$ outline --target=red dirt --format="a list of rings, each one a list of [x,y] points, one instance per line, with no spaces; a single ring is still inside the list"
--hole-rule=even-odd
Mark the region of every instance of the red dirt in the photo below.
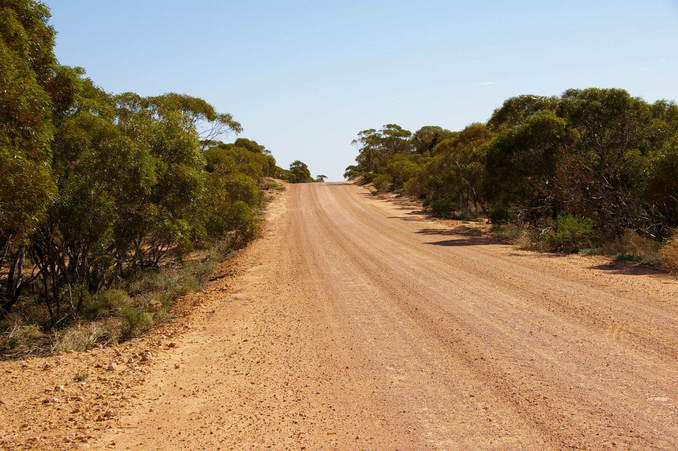
[[[371,196],[365,189],[349,184],[295,184],[270,206],[264,236],[221,269],[239,268],[235,277],[219,278],[183,302],[192,313],[148,337],[116,348],[27,361],[0,363],[5,394],[0,395],[0,448],[65,448],[85,446],[121,449],[310,449],[325,448],[348,449],[678,449],[678,279],[641,268],[607,265],[603,258],[539,254],[496,243],[470,230],[450,228],[416,213],[414,209]],[[126,361],[146,348],[154,352],[150,362]],[[83,368],[93,374],[82,384],[72,380]],[[66,386],[62,393],[43,392],[59,383]],[[117,371],[105,371],[110,360],[119,362]],[[58,403],[41,404],[50,397],[62,398]]]

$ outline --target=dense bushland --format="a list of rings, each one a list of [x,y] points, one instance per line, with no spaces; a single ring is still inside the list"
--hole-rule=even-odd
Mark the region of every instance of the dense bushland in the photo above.
[[[150,323],[155,313],[145,308],[152,304],[148,289],[139,291],[145,297],[133,300],[133,280],[146,280],[154,274],[193,274],[195,267],[181,263],[189,253],[215,247],[222,250],[203,261],[213,261],[255,237],[257,211],[261,205],[266,177],[288,177],[297,169],[281,170],[266,147],[244,137],[227,144],[217,140],[226,132],[240,133],[241,127],[230,114],[220,113],[203,99],[172,93],[145,98],[134,93],[111,94],[96,86],[81,69],[59,65],[53,53],[55,31],[48,25],[49,10],[39,2],[28,0],[1,0],[0,13],[0,332],[27,330],[31,336],[85,319],[94,320],[110,317],[126,318],[122,336],[130,336]],[[205,276],[191,276],[192,283],[176,282],[182,293]],[[175,290],[165,286],[162,305],[176,296],[166,292]],[[22,321],[37,322],[35,326],[22,325]]]
[[[307,183],[315,181],[311,176],[310,170],[306,164],[298,160],[294,160],[290,165],[290,168],[287,175],[286,179],[291,183]]]
[[[434,126],[426,126],[413,133],[395,124],[387,124],[380,130],[370,129],[361,131],[353,142],[359,149],[357,164],[346,169],[346,178],[363,177],[378,189],[406,193],[420,198],[435,216],[468,218],[486,215],[496,224],[513,224],[534,234],[552,250],[573,251],[599,246],[616,241],[630,232],[641,238],[658,243],[667,242],[678,225],[678,107],[674,102],[660,101],[650,104],[619,89],[572,89],[557,97],[526,95],[509,99],[495,111],[487,123],[473,123],[457,133]]]

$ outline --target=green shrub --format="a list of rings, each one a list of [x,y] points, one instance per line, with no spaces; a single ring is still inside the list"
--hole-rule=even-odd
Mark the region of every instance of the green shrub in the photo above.
[[[672,239],[667,242],[662,248],[659,254],[662,265],[670,271],[678,273],[678,228],[673,233]]]
[[[170,302],[175,300],[180,297],[192,292],[197,291],[200,287],[200,281],[193,276],[189,274],[187,274],[177,280],[176,284],[167,291]]]
[[[153,314],[153,319],[156,324],[159,324],[171,321],[174,317],[172,313],[166,310],[161,310]]]
[[[508,224],[504,225],[495,224],[491,230],[496,237],[504,241],[512,242],[518,239],[521,235],[522,229],[517,226],[512,224]]]
[[[576,252],[581,249],[591,248],[593,239],[593,225],[592,221],[586,218],[582,218],[572,215],[567,214],[558,217],[553,227],[544,231],[540,237],[550,250],[565,252]]]
[[[488,217],[493,224],[500,224],[505,223],[509,220],[510,216],[508,209],[502,206],[493,206],[488,212]]]
[[[85,350],[100,342],[116,341],[121,338],[128,339],[150,328],[154,322],[152,314],[148,312],[150,297],[141,294],[133,300],[126,291],[119,289],[109,289],[95,295],[86,310],[90,319],[112,316],[120,319],[115,322],[115,327],[111,327],[113,323],[102,322],[76,326],[66,330],[58,341],[57,349],[61,351],[74,350]],[[158,272],[145,280],[142,276],[142,281],[154,281],[153,286],[157,287],[162,279]],[[166,284],[163,289],[168,290]],[[176,289],[176,286],[170,287]]]
[[[387,173],[392,177],[392,181],[395,186],[399,188],[403,186],[406,182],[415,176],[421,169],[418,164],[410,160],[404,158],[400,158],[390,163],[386,169]]]
[[[121,312],[121,316],[123,320],[122,336],[126,339],[132,338],[149,329],[154,324],[153,315],[145,310],[140,306],[136,305],[130,305]]]
[[[172,268],[167,268],[164,270],[150,270],[140,273],[134,280],[129,283],[128,288],[129,293],[135,296],[142,293],[161,292],[165,292],[171,289],[176,283],[176,279],[178,272]]]
[[[107,316],[111,314],[117,314],[131,304],[132,300],[126,291],[118,289],[110,289],[88,297],[84,302],[84,306],[83,310],[86,318],[95,319]]]
[[[386,191],[390,190],[393,184],[393,180],[391,176],[387,174],[379,174],[374,178],[372,182],[375,187],[378,191]]]
[[[233,204],[229,210],[227,222],[229,229],[234,231],[235,233],[234,241],[236,246],[239,246],[252,239],[253,239],[256,234],[256,219],[252,210],[247,204],[241,201],[238,201]]]
[[[417,198],[421,198],[426,192],[425,186],[424,186],[420,177],[415,176],[406,181],[403,187],[406,194]]]
[[[437,217],[444,218],[451,218],[453,211],[457,204],[453,199],[446,197],[440,197],[432,200],[429,205],[432,215]]]
[[[224,182],[226,192],[227,192],[232,202],[241,201],[250,206],[255,206],[260,204],[261,198],[261,191],[255,180],[245,174],[237,173],[227,176]]]
[[[210,258],[209,260],[193,262],[186,268],[196,283],[198,283],[206,279],[210,274],[214,268],[216,261]]]

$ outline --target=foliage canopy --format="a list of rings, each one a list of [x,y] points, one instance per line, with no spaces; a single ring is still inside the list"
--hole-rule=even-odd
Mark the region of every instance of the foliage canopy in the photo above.
[[[381,129],[362,130],[353,142],[358,148],[357,163],[346,168],[345,178],[362,177],[379,189],[406,192],[419,198],[438,216],[463,217],[486,214],[497,221],[512,221],[532,226],[571,227],[576,218],[601,237],[613,239],[629,229],[656,240],[666,240],[678,225],[678,154],[676,150],[678,135],[678,105],[663,100],[651,104],[620,89],[599,89],[567,90],[559,97],[524,95],[508,99],[495,111],[487,122],[472,124],[458,132],[451,132],[440,127],[426,126],[412,133],[395,124],[387,124]]]

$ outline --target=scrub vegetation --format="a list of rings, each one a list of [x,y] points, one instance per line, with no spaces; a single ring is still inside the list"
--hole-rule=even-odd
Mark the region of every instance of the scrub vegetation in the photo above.
[[[40,340],[59,350],[77,349],[130,338],[169,316],[169,307],[175,298],[197,288],[218,261],[256,236],[258,211],[273,177],[303,181],[297,174],[301,161],[288,171],[279,168],[269,150],[251,139],[239,138],[230,144],[218,140],[226,134],[242,132],[242,126],[229,114],[219,112],[203,99],[175,93],[146,97],[133,93],[112,94],[95,85],[82,68],[59,65],[53,53],[55,30],[47,23],[51,13],[45,5],[31,0],[0,1],[0,220],[0,351],[13,353]]]
[[[413,133],[395,124],[361,131],[353,142],[360,150],[355,165],[346,168],[345,176],[371,182],[379,190],[407,194],[421,199],[434,216],[465,219],[484,217],[490,218],[498,235],[527,242],[550,251],[608,253],[619,259],[635,259],[655,263],[660,260],[670,269],[677,269],[675,255],[675,231],[678,226],[678,105],[668,101],[646,102],[620,89],[572,89],[557,97],[526,95],[510,98],[484,123],[474,123],[459,131],[450,131],[438,126],[426,126]]]

